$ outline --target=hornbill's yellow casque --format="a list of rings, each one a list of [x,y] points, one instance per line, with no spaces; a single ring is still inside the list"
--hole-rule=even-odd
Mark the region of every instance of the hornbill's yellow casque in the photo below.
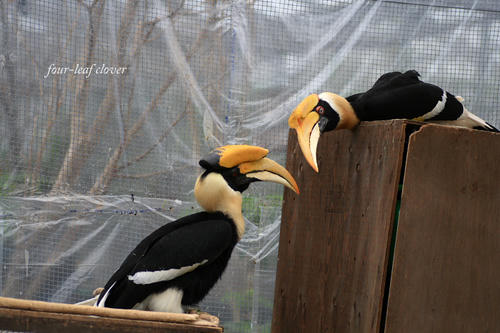
[[[289,126],[297,131],[298,140],[303,153],[306,159],[316,172],[318,172],[316,153],[317,146],[321,133],[337,129],[353,129],[361,121],[366,121],[396,119],[408,119],[432,122],[448,125],[498,132],[496,128],[470,112],[462,105],[463,98],[454,95],[435,85],[423,82],[419,78],[419,73],[413,69],[404,73],[398,72],[392,72],[383,74],[368,91],[344,98],[338,95],[328,92],[309,95],[297,106],[289,118]]]
[[[194,192],[197,201],[205,211],[184,217],[163,226],[148,236],[132,251],[106,284],[98,299],[96,306],[102,307],[125,308],[170,312],[183,312],[182,306],[188,306],[200,302],[221,276],[225,269],[234,247],[244,233],[244,219],[241,212],[242,198],[241,194],[254,181],[269,181],[282,184],[298,193],[299,189],[294,179],[284,167],[266,157],[268,150],[260,147],[243,145],[230,145],[216,149],[198,163],[206,170],[197,179]]]

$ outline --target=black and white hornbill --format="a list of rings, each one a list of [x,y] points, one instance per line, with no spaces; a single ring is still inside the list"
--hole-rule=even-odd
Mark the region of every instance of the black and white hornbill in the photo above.
[[[463,98],[454,95],[435,85],[423,82],[419,78],[419,73],[413,69],[404,73],[398,72],[392,72],[383,74],[368,91],[344,98],[336,94],[328,92],[309,95],[296,107],[289,118],[289,126],[297,131],[298,140],[302,151],[308,163],[318,172],[316,153],[317,146],[321,133],[337,129],[352,129],[358,125],[360,121],[367,121],[397,119],[409,119],[497,132],[500,131],[467,110],[462,103]]]
[[[206,170],[197,178],[194,191],[196,200],[205,211],[187,216],[162,226],[141,241],[107,282],[97,301],[96,306],[169,312],[183,312],[183,306],[193,305],[201,301],[222,275],[230,258],[233,249],[244,233],[245,223],[242,214],[242,194],[253,181],[268,181],[281,184],[298,193],[299,189],[294,179],[286,169],[274,161],[266,157],[268,150],[257,146],[239,145],[229,145],[214,150],[198,163]]]

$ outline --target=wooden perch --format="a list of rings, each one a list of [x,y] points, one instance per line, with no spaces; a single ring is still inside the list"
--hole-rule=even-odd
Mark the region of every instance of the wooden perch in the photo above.
[[[100,308],[89,306],[46,302],[0,297],[0,329],[19,331],[26,331],[47,332],[64,331],[71,328],[72,333],[93,331],[98,332],[156,332],[160,330],[164,332],[222,332],[223,330],[218,324],[218,319],[213,316],[201,314],[183,314],[104,308]]]

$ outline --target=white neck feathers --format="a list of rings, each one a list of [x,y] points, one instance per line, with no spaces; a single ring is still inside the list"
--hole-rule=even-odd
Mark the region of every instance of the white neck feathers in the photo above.
[[[194,192],[196,200],[205,211],[210,212],[222,212],[231,218],[235,224],[239,239],[243,236],[245,229],[245,222],[241,211],[242,203],[242,196],[240,192],[233,190],[219,173],[212,172],[202,178],[200,175],[196,181]]]

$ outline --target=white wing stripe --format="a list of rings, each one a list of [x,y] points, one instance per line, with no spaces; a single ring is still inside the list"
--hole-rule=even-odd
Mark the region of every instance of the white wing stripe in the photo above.
[[[150,284],[158,282],[167,281],[174,279],[186,273],[190,272],[194,270],[199,266],[204,264],[209,261],[206,259],[199,263],[196,263],[190,266],[185,266],[177,269],[175,268],[166,270],[152,271],[144,271],[138,272],[133,275],[128,275],[129,280],[136,284]]]
[[[443,90],[443,94],[441,100],[437,102],[434,108],[430,111],[426,113],[420,117],[416,117],[419,119],[426,120],[434,117],[438,115],[445,107],[446,102],[447,98],[446,92],[447,91]]]

